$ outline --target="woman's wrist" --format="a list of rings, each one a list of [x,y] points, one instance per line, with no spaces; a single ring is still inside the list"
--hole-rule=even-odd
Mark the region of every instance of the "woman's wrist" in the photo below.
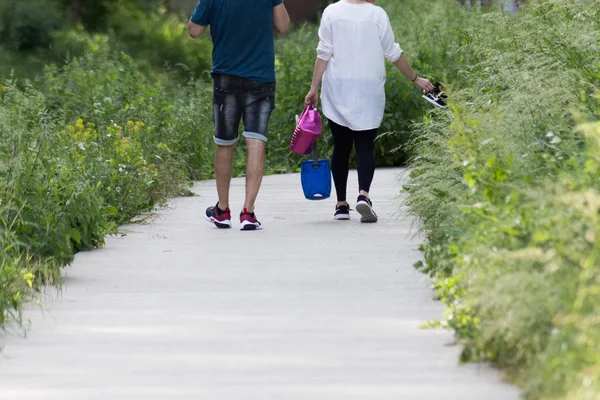
[[[413,83],[417,81],[416,80],[419,78],[418,74],[415,73],[415,78],[410,81],[413,82]]]

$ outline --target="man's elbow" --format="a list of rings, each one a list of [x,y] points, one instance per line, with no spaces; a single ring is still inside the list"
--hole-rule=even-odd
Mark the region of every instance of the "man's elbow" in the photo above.
[[[290,27],[285,27],[281,28],[278,28],[277,30],[280,34],[284,35],[287,35],[288,34],[290,29],[288,28]]]
[[[275,27],[278,32],[283,35],[287,35],[289,33],[290,29],[290,21],[287,21],[287,22],[279,24]]]
[[[189,34],[191,38],[195,39],[199,37],[204,33],[205,29],[205,27],[196,24],[190,21],[188,25]]]

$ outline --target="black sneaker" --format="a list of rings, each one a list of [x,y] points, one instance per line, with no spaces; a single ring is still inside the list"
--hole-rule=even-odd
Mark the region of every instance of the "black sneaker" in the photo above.
[[[337,220],[350,220],[350,207],[347,205],[336,206],[336,210],[334,215],[334,219]]]
[[[363,195],[359,195],[357,201],[356,210],[361,216],[361,223],[375,223],[379,220],[373,208],[372,203],[370,199]]]
[[[218,208],[218,202],[217,205],[207,208],[205,216],[207,221],[214,224],[217,227],[221,229],[228,229],[232,227],[231,217],[231,213],[229,208],[223,211]]]
[[[443,86],[439,83],[434,83],[435,89],[431,92],[424,95],[423,94],[423,98],[435,106],[439,108],[447,108],[446,102],[448,97],[443,90]]]

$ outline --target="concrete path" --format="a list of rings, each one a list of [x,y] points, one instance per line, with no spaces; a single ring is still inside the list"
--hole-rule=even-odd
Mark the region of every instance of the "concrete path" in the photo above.
[[[25,313],[32,323],[26,339],[12,335],[3,339],[4,351],[0,356],[0,400],[163,400],[383,400],[416,399],[507,400],[519,398],[517,390],[502,382],[497,372],[477,365],[458,366],[458,350],[449,331],[419,329],[422,322],[440,317],[444,307],[433,300],[427,279],[411,267],[419,259],[418,242],[410,240],[412,221],[402,216],[397,171],[378,171],[372,194],[382,222],[376,225],[361,225],[356,217],[351,221],[332,221],[333,201],[315,203],[303,200],[298,175],[266,177],[258,213],[266,229],[261,232],[220,231],[203,221],[204,208],[215,202],[214,181],[196,184],[197,197],[176,199],[149,224],[126,227],[127,237],[109,238],[105,249],[79,254],[73,266],[67,269],[64,289],[58,300],[48,303],[43,313],[33,307]],[[243,198],[243,180],[235,180],[232,189],[236,213]]]

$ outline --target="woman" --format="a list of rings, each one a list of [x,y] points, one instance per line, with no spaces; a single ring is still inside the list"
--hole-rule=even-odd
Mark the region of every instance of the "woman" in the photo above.
[[[385,59],[392,61],[400,71],[417,86],[426,92],[432,91],[435,87],[427,80],[419,77],[412,69],[402,54],[402,50],[396,42],[388,15],[382,8],[374,5],[375,0],[342,0],[327,7],[323,14],[319,34],[320,39],[311,88],[305,100],[306,104],[319,104],[318,88],[323,78],[321,99],[323,114],[328,118],[332,133],[334,148],[332,159],[332,171],[338,199],[334,218],[338,220],[350,220],[350,208],[346,198],[349,160],[353,145],[356,151],[359,182],[359,194],[356,207],[361,216],[361,222],[377,222],[378,218],[373,208],[369,193],[375,170],[375,159],[374,142],[383,118],[385,106],[385,84],[386,78]]]

